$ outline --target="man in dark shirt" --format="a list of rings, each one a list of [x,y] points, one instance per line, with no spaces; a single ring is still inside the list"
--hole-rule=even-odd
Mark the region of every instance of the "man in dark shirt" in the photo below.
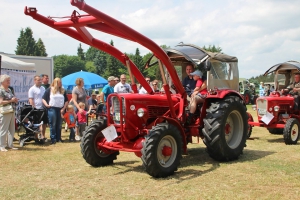
[[[190,90],[190,92],[194,92],[192,91],[195,89],[196,85],[196,81],[194,80],[192,75],[189,74],[193,72],[194,72],[194,66],[192,64],[188,64],[186,67],[186,69],[187,77],[184,78],[182,83],[184,88],[187,90]],[[189,91],[187,91],[188,92],[189,94]]]
[[[285,89],[284,88],[281,92],[284,94],[288,92],[294,97],[294,109],[297,110],[300,108],[299,104],[300,102],[300,73],[295,73],[294,78],[294,82]]]
[[[42,84],[41,87],[42,85],[45,89],[46,91],[47,89],[48,88],[50,87],[49,81],[49,78],[47,74],[41,74],[40,76],[42,80],[41,79]]]
[[[91,96],[88,100],[88,103],[89,111],[92,109],[96,109],[97,105],[96,96],[97,96],[95,92],[93,92]]]

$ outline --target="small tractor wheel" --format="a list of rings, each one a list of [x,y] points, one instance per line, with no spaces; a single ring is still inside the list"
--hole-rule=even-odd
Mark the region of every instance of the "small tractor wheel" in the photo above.
[[[248,124],[248,127],[247,138],[250,138],[252,132],[253,126]],[[251,114],[247,113],[248,115],[248,122],[253,122],[253,118],[252,118]]]
[[[288,119],[284,128],[283,133],[285,144],[289,145],[293,144],[297,144],[297,142],[299,138],[300,125],[298,120],[294,118],[289,118],[291,119]]]
[[[239,97],[233,96],[228,96],[223,99],[216,102],[211,102],[207,110],[207,114],[204,120],[204,127],[202,131],[204,135],[204,140],[203,140],[207,147],[207,151],[211,157],[219,161],[228,161],[238,159],[239,155],[243,153],[243,150],[246,145],[246,142],[248,130],[248,125],[247,121],[248,117],[246,112],[246,108],[243,101]]]
[[[148,174],[152,176],[157,178],[162,177],[166,177],[173,174],[177,169],[180,164],[180,160],[182,157],[182,138],[180,132],[177,127],[171,124],[166,123],[162,123],[155,126],[150,130],[149,134],[145,136],[145,140],[143,143],[142,151],[141,149],[143,165]]]
[[[244,101],[246,105],[250,104],[251,99],[250,101],[250,95],[248,91],[245,91],[244,96]]]
[[[283,129],[281,128],[267,128],[269,132],[269,133],[273,134],[277,134],[278,135],[283,134]]]
[[[250,125],[248,125],[248,127],[247,138],[250,138],[252,131],[253,127]]]
[[[119,151],[112,151],[108,150],[104,152],[103,150],[98,147],[97,143],[103,139],[104,137],[101,131],[105,128],[106,128],[106,124],[104,120],[100,119],[102,120],[96,120],[94,121],[87,127],[80,144],[81,150],[83,157],[86,161],[88,163],[94,167],[105,166],[113,163],[113,160],[116,160],[119,153]]]

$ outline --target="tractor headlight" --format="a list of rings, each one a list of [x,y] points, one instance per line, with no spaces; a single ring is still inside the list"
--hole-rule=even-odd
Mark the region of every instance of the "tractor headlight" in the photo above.
[[[279,111],[280,107],[278,106],[274,106],[274,111],[277,112]]]
[[[137,114],[140,118],[144,116],[145,112],[145,109],[144,108],[140,108],[137,110]]]

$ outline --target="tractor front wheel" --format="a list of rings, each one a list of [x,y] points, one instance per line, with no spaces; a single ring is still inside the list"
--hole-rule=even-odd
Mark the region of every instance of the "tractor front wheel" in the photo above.
[[[244,96],[244,101],[246,105],[250,104],[251,103],[250,96],[249,92],[247,91],[245,91]]]
[[[285,144],[289,145],[296,144],[299,138],[299,131],[300,125],[298,120],[294,118],[289,118],[291,119],[288,119],[284,128],[283,133]]]
[[[143,143],[142,151],[141,149],[143,165],[148,174],[154,177],[158,178],[162,177],[166,177],[173,174],[177,169],[180,164],[180,160],[182,156],[182,138],[180,132],[177,127],[171,124],[166,123],[162,123],[155,126],[150,130],[149,134],[145,136],[145,140]]]
[[[228,161],[237,159],[242,152],[246,144],[247,135],[249,131],[247,121],[248,117],[246,112],[246,108],[243,102],[239,97],[233,96],[229,96],[224,98],[226,99],[215,101],[217,102],[211,102],[207,110],[207,114],[204,120],[204,127],[202,131],[205,137],[203,141],[207,147],[207,151],[211,157],[219,161]]]
[[[119,154],[119,151],[113,151],[102,149],[98,146],[98,142],[102,142],[100,141],[104,139],[104,137],[101,131],[105,128],[106,128],[106,124],[104,120],[100,119],[101,120],[96,120],[91,123],[87,128],[84,135],[83,136],[80,146],[83,157],[86,161],[88,163],[94,167],[105,166],[113,163],[113,160],[117,159],[117,155]]]

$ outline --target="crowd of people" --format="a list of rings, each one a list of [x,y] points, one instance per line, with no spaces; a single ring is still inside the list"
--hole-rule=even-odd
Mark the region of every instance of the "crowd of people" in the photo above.
[[[264,84],[264,82],[260,82],[259,91],[259,96],[269,96],[271,92],[275,91],[274,85],[271,86],[270,84]]]
[[[127,81],[125,73],[121,75],[120,78],[112,76],[108,77],[108,84],[104,86],[100,94],[93,93],[88,100],[87,95],[84,89],[84,80],[78,77],[75,82],[76,86],[72,89],[72,98],[69,102],[65,90],[62,85],[61,78],[55,78],[50,85],[48,75],[44,74],[34,76],[34,85],[28,90],[28,101],[31,106],[37,109],[43,109],[44,113],[39,133],[36,137],[46,142],[50,141],[52,145],[63,141],[61,136],[62,122],[66,121],[66,127],[70,130],[69,141],[72,142],[80,140],[86,127],[87,121],[87,117],[93,110],[98,114],[107,112],[107,104],[108,95],[115,93],[133,93],[131,86]],[[18,150],[13,144],[15,129],[15,109],[18,100],[10,86],[10,77],[7,75],[1,75],[0,80],[1,85],[0,90],[0,151],[9,151],[6,149]],[[206,79],[199,70],[195,71],[193,65],[187,65],[186,70],[187,76],[182,83],[184,87],[188,86],[192,91],[191,96],[189,116],[192,116],[196,109],[196,105],[204,101],[207,92],[206,87]],[[146,80],[154,92],[160,92],[159,81],[155,80],[151,81],[150,77],[146,77]],[[141,94],[147,94],[145,88],[138,86],[138,92]],[[50,139],[46,138],[45,132],[48,125],[50,132]],[[111,107],[111,103],[109,101],[108,106]]]
[[[108,77],[108,83],[102,90],[100,94],[93,93],[89,99],[87,99],[87,94],[83,87],[85,81],[81,78],[76,79],[75,83],[76,85],[72,91],[72,98],[69,102],[66,94],[66,90],[64,89],[60,78],[55,78],[50,85],[48,75],[44,74],[39,76],[37,74],[34,78],[34,85],[28,90],[28,102],[33,107],[40,110],[44,110],[44,114],[41,120],[40,130],[36,137],[46,142],[50,141],[52,145],[60,142],[64,142],[61,137],[62,122],[66,121],[66,127],[70,130],[69,141],[71,142],[80,140],[86,127],[87,121],[87,115],[91,113],[94,109],[96,113],[104,113],[107,111],[106,104],[108,95],[112,93],[132,93],[131,85],[126,82],[126,75],[122,74],[120,78],[112,76]],[[18,101],[13,92],[10,82],[10,76],[3,74],[0,78],[0,151],[8,151],[8,149],[17,150],[13,145],[15,130],[15,112]],[[158,81],[154,80],[151,84],[154,91],[159,91],[158,86]],[[48,125],[50,132],[50,139],[46,138],[45,133]],[[31,122],[25,119],[24,123],[28,124]],[[150,77],[149,80],[150,85]]]

